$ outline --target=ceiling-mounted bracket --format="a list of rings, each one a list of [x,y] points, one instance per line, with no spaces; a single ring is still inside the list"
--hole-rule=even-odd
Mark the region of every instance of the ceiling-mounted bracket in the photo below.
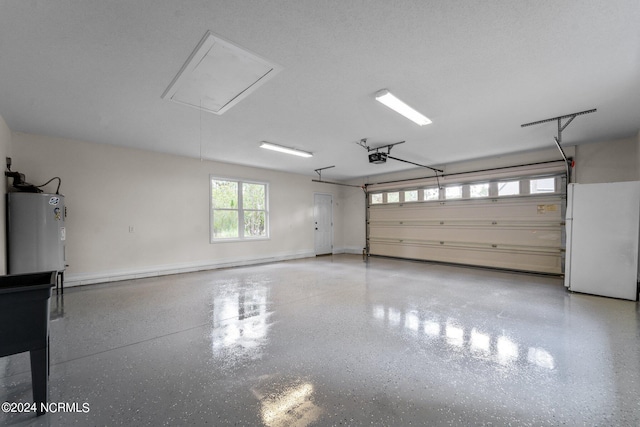
[[[364,186],[355,185],[336,182],[328,181],[323,181],[322,178],[322,171],[326,169],[334,168],[336,166],[334,165],[326,167],[320,168],[314,170],[318,175],[318,179],[313,179],[312,182],[316,182],[320,183],[336,185],[350,187],[359,188],[363,189],[366,194],[366,187]]]
[[[402,141],[381,146],[377,147],[370,147],[367,143],[367,138],[364,138],[357,142],[357,144],[364,148],[369,152],[374,151],[379,152],[379,150],[387,148],[387,153],[385,154],[390,154],[391,149],[393,146],[405,143],[407,141]]]
[[[322,170],[333,168],[336,166],[334,165],[326,167],[322,168],[319,168],[314,170],[318,175],[319,176],[318,180],[321,181],[322,181]]]
[[[554,140],[557,147],[560,152],[563,159],[565,161],[567,177],[567,182],[571,181],[570,180],[570,159],[568,159],[561,145],[562,139],[562,133],[567,126],[579,115],[589,114],[597,111],[597,109],[592,109],[556,117],[537,121],[529,123],[523,124],[522,123],[521,127],[526,127],[539,124],[555,121],[557,121],[558,133],[557,137],[554,135]],[[563,125],[562,123],[562,119],[568,119]]]

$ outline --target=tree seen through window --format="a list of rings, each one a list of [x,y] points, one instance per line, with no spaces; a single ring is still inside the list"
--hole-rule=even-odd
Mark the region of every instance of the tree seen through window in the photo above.
[[[229,239],[240,239],[268,237],[267,187],[267,183],[256,183],[225,179],[211,178],[211,241]]]

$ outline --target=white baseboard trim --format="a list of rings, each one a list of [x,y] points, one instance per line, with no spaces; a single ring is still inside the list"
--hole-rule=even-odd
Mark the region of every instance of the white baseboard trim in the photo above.
[[[268,263],[282,261],[305,258],[315,257],[314,251],[297,251],[299,252],[284,253],[263,257],[228,259],[219,260],[214,262],[200,262],[155,266],[137,269],[124,270],[93,273],[77,273],[65,274],[64,286],[69,287],[136,279],[193,272]]]
[[[363,250],[363,247],[353,247],[349,246],[351,247],[334,248],[333,252],[331,253],[336,254],[356,254],[361,255]]]

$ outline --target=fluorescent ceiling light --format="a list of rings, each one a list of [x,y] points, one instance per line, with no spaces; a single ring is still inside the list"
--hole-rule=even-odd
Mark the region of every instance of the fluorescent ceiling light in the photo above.
[[[262,141],[260,147],[271,150],[303,157],[312,157],[313,155],[312,153],[287,147],[282,146],[264,141]]]
[[[419,125],[422,126],[433,122],[425,116],[403,102],[392,94],[386,89],[384,89],[377,92],[375,96],[376,100]]]

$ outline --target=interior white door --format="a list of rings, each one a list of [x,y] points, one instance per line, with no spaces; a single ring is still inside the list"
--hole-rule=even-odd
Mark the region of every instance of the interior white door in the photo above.
[[[620,183],[588,184],[573,184],[570,217],[572,224],[570,246],[570,279],[569,287],[571,291],[632,300],[636,300],[637,294],[639,229],[640,213],[640,182],[622,182]]]
[[[333,245],[333,232],[332,209],[332,195],[316,193],[314,196],[314,216],[315,238],[315,251],[316,255],[324,255],[332,253]]]

